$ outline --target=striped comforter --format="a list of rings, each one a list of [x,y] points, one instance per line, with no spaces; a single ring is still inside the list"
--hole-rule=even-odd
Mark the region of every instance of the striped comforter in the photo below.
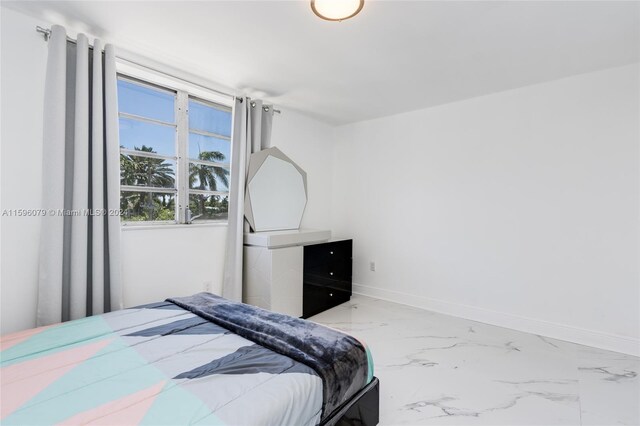
[[[162,302],[4,336],[1,342],[1,408],[0,419],[3,425],[77,424],[219,425],[317,425],[322,417],[323,383],[317,373],[310,367],[239,336],[170,302]]]

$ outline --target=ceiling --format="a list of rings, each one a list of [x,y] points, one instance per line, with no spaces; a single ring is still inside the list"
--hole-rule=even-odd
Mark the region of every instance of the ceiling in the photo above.
[[[332,124],[343,124],[423,108],[606,68],[638,62],[640,49],[640,3],[607,1],[511,1],[367,1],[361,14],[345,22],[324,22],[313,15],[307,1],[213,1],[153,2],[49,1],[7,2],[3,4],[31,15],[100,37],[121,47],[190,73],[255,96],[256,92],[277,106],[293,108]]]

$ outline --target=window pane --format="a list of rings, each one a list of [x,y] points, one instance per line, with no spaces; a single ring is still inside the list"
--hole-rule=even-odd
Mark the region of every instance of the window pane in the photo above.
[[[230,141],[203,135],[191,133],[189,135],[189,158],[192,159],[209,161],[223,163],[230,163]]]
[[[167,188],[175,188],[176,164],[174,161],[144,157],[133,155],[128,155],[120,154],[120,163],[121,185],[141,186]]]
[[[190,163],[189,166],[189,188],[194,189],[213,191],[228,191],[229,170],[219,167]]]
[[[202,220],[228,220],[228,195],[209,195],[191,194],[189,197],[189,208],[191,211],[192,221],[196,222]]]
[[[120,131],[119,131],[121,147],[131,150],[141,150],[149,152],[154,152],[163,155],[175,157],[175,138],[176,132],[175,128],[126,118],[120,118],[119,123]]]
[[[189,128],[205,131],[221,135],[230,137],[231,133],[231,112],[226,110],[222,110],[191,100],[189,102]]]
[[[163,91],[125,80],[118,79],[118,103],[119,111],[137,115],[162,121],[171,123],[175,123],[175,114],[174,110],[175,94],[167,91]]]
[[[140,192],[121,191],[120,207],[122,211],[121,220],[124,221],[175,221],[175,196],[171,194]]]

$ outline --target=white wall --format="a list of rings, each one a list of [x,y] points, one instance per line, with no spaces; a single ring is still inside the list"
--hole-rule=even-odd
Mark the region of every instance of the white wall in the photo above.
[[[42,128],[42,116],[47,45],[35,31],[35,25],[50,27],[50,23],[37,20],[2,6],[1,87],[1,195],[2,209],[39,208],[41,194]],[[171,296],[186,295],[205,290],[220,293],[226,236],[226,226],[199,226],[195,225],[147,229],[128,229],[122,232],[122,269],[125,305],[130,306],[163,299]],[[35,326],[35,315],[37,298],[37,268],[40,221],[32,218],[2,217],[0,269],[1,327],[2,334]],[[303,223],[307,227],[328,227],[330,223],[331,187],[330,173],[332,157],[331,143],[326,139],[332,128],[291,110],[274,117],[272,141],[308,172],[310,198]]]
[[[301,227],[306,228],[331,229],[332,181],[334,127],[323,123],[291,110],[283,109],[281,115],[276,114],[274,118],[271,145],[279,148],[307,173],[308,201],[304,214]]]
[[[127,229],[122,232],[122,271],[124,283],[124,302],[127,307],[158,301],[174,296],[186,296],[203,291],[208,291],[221,294],[227,227],[223,226],[199,225],[181,226],[155,227],[148,229]]]
[[[639,322],[639,106],[639,69],[637,64],[573,77],[441,106],[340,127],[334,155],[334,191],[333,228],[338,235],[354,237],[354,279],[356,291],[492,323],[627,352],[638,352]],[[369,271],[369,261],[376,261],[377,271]]]

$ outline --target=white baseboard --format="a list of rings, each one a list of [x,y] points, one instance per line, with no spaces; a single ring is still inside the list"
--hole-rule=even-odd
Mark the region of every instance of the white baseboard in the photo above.
[[[353,288],[353,293],[398,303],[440,313],[516,330],[603,349],[632,355],[640,357],[640,340],[629,337],[622,336],[555,323],[486,309],[418,296],[354,283]]]

